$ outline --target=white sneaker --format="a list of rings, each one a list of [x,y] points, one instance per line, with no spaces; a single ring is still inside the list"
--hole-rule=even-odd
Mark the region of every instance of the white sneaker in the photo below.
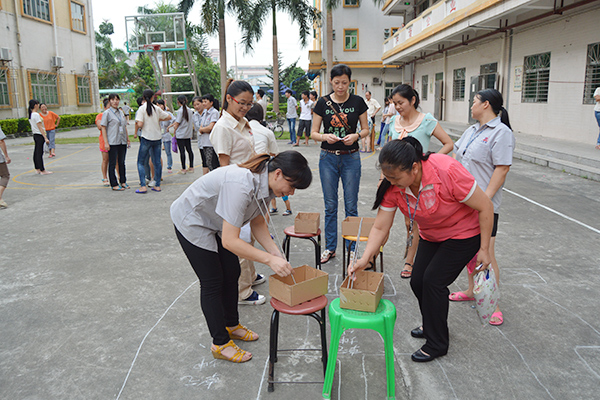
[[[264,304],[266,300],[265,296],[259,294],[255,291],[253,291],[253,293],[247,298],[243,300],[238,301],[238,304],[243,305],[259,305]]]
[[[0,208],[7,208],[8,206],[8,204],[2,199],[0,199]]]
[[[257,276],[255,280],[252,284],[252,286],[260,285],[260,284],[264,283],[267,279],[267,277],[265,275],[259,274],[257,272]]]
[[[155,187],[156,185],[156,184],[155,180],[153,180],[148,183],[148,187]]]

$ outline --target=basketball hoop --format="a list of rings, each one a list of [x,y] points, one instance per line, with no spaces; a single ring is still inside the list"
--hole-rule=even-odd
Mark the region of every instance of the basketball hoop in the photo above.
[[[146,44],[142,46],[144,50],[144,51],[148,52],[149,51],[160,51],[161,49],[161,44]]]

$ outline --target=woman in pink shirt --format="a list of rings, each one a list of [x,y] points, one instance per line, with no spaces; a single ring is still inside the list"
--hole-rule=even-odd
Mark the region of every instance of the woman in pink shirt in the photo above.
[[[411,336],[426,339],[425,345],[411,355],[414,362],[426,362],[448,353],[449,337],[447,321],[449,304],[449,291],[447,286],[454,282],[466,264],[478,253],[477,262],[486,268],[490,263],[489,245],[493,222],[493,206],[491,201],[479,187],[471,174],[457,161],[447,155],[424,153],[420,142],[411,136],[400,140],[394,140],[384,146],[379,156],[379,160],[384,178],[378,189],[374,208],[379,208],[375,223],[369,235],[369,239],[362,258],[348,268],[348,274],[365,269],[370,261],[379,251],[392,226],[397,208],[409,219],[409,238],[406,244],[410,248],[413,224],[418,222],[420,239],[413,267],[411,287],[418,300],[422,316],[422,326],[411,331]]]

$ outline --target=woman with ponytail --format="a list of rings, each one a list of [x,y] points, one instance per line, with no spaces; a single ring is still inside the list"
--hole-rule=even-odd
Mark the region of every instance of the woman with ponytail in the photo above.
[[[154,94],[152,90],[148,89],[143,92],[143,96],[145,103],[141,105],[136,114],[136,128],[141,128],[140,143],[137,164],[140,183],[140,188],[135,191],[140,194],[147,193],[146,174],[146,161],[150,156],[154,170],[154,178],[155,184],[151,190],[157,192],[161,191],[162,166],[161,159],[162,133],[160,122],[170,120],[171,116],[161,108],[153,104]]]
[[[43,151],[44,143],[48,144],[49,140],[46,134],[43,120],[39,113],[40,101],[33,99],[29,101],[28,116],[31,129],[33,134],[35,146],[33,155],[34,165],[37,174],[47,175],[53,173],[45,170],[43,160]]]
[[[170,126],[174,127],[177,144],[179,151],[182,168],[179,173],[185,175],[187,172],[194,173],[194,155],[192,150],[191,141],[193,134],[194,125],[192,116],[193,112],[187,105],[188,100],[184,94],[177,97],[177,101],[179,108],[176,114],[176,121]],[[189,159],[189,170],[186,166],[186,159],[185,152],[187,151]]]
[[[491,201],[477,185],[474,178],[459,162],[448,156],[439,154],[423,154],[423,148],[418,140],[410,136],[400,140],[393,140],[384,146],[379,156],[379,162],[384,178],[378,189],[374,208],[379,210],[362,257],[347,269],[350,276],[357,270],[364,270],[379,251],[393,224],[397,208],[410,220],[409,227],[418,221],[420,238],[412,272],[411,287],[418,300],[422,318],[422,326],[410,331],[413,337],[426,339],[426,343],[411,356],[414,362],[427,362],[448,353],[449,337],[447,320],[449,307],[448,288],[469,261],[477,254],[477,263],[487,268],[490,263],[489,245],[493,222],[493,206]],[[413,233],[409,228],[409,238],[406,244],[408,249]]]
[[[490,244],[490,253],[491,261],[497,282],[500,282],[498,262],[495,257],[495,239],[498,227],[499,209],[502,198],[502,190],[508,172],[512,163],[514,149],[516,141],[511,128],[507,111],[503,106],[503,99],[501,93],[494,89],[487,89],[479,92],[475,95],[471,109],[472,117],[479,122],[468,128],[454,145],[454,156],[475,178],[479,186],[492,201],[494,208],[494,222]],[[474,277],[475,271],[471,266],[468,270],[468,289],[464,292],[455,292],[450,294],[450,301],[473,301]],[[503,315],[498,306],[488,322],[492,325],[501,325],[503,321]]]
[[[240,264],[237,256],[266,264],[278,275],[283,277],[292,274],[292,267],[280,252],[278,246],[271,237],[265,217],[268,213],[268,205],[271,199],[292,194],[298,189],[305,189],[311,184],[312,175],[306,159],[299,152],[287,151],[273,157],[267,154],[255,155],[244,163],[221,167],[193,182],[171,206],[170,210],[176,234],[182,248],[199,279],[201,305],[212,339],[211,351],[214,358],[240,363],[252,359],[252,354],[241,349],[231,340],[252,341],[259,340],[257,334],[239,323],[238,302],[238,279],[240,275]],[[254,236],[266,251],[257,249],[240,238],[241,227],[248,223]]]

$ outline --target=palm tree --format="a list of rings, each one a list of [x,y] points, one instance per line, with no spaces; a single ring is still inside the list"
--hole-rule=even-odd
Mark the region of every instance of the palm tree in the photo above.
[[[221,91],[224,95],[227,78],[226,36],[225,33],[225,12],[226,10],[239,16],[248,5],[246,0],[204,0],[201,7],[201,13],[202,27],[206,33],[211,34],[218,32],[219,40],[220,79],[221,83]],[[179,3],[179,10],[183,12],[187,16],[193,5],[195,0],[181,0]]]
[[[299,28],[300,42],[303,47],[307,45],[307,38],[314,23],[320,21],[321,16],[317,9],[309,5],[303,0],[257,0],[251,8],[239,21],[240,27],[243,33],[242,43],[243,43],[247,52],[252,50],[254,44],[259,41],[262,35],[263,27],[268,17],[272,17],[273,27],[272,39],[273,47],[272,51],[273,57],[273,105],[275,113],[279,112],[279,73],[277,31],[276,16],[277,11],[285,12],[289,15],[291,19],[299,24]]]

